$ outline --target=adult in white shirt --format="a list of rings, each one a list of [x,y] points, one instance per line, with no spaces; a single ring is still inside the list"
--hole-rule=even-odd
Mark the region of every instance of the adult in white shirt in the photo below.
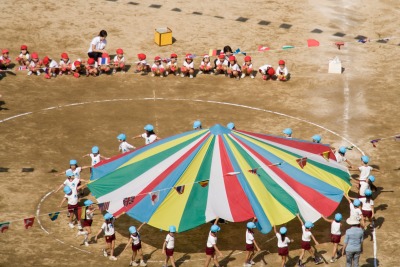
[[[106,52],[105,48],[107,44],[106,37],[107,37],[107,33],[105,30],[101,30],[98,36],[92,39],[90,46],[88,50],[88,54],[89,58],[94,58],[97,63],[98,58],[101,58],[103,53],[107,53],[107,50]]]

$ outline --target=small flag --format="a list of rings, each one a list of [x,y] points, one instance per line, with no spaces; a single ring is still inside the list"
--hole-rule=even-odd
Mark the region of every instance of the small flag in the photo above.
[[[253,174],[257,174],[257,172],[258,168],[255,168],[248,171]]]
[[[109,58],[108,57],[106,58],[98,58],[98,64],[101,65],[109,65]]]
[[[18,69],[20,71],[27,70],[27,67],[25,66],[19,66]]]
[[[283,48],[281,49],[286,50],[294,48],[294,46],[289,45],[285,45],[281,47]]]
[[[175,187],[175,189],[178,193],[179,194],[183,194],[184,193],[185,185],[181,186],[179,186]]]
[[[230,172],[226,173],[226,176],[232,176],[242,173],[240,172]]]
[[[81,206],[83,207],[78,207],[78,216],[79,220],[86,219],[86,206]]]
[[[210,49],[209,52],[209,56],[216,56],[220,54],[221,52],[221,50],[214,49]]]
[[[379,139],[373,139],[375,140],[371,140],[370,143],[374,146],[372,147],[376,147],[376,144],[381,140]]]
[[[99,203],[97,204],[99,208],[100,211],[107,211],[109,207],[110,202],[106,202],[102,203]]]
[[[316,47],[320,45],[319,41],[318,41],[314,39],[308,39],[307,41],[308,47]]]
[[[205,187],[208,186],[209,180],[205,180],[198,182],[201,187]]]
[[[241,53],[241,51],[239,47],[238,50],[237,48],[233,54],[236,54],[234,55]]]
[[[258,51],[261,52],[267,51],[271,49],[270,48],[265,46],[260,45],[259,47],[258,45]]]
[[[154,205],[159,201],[159,197],[160,191],[156,191],[154,192],[150,192],[149,194],[151,199],[152,205]]]
[[[344,46],[344,42],[335,42],[336,47],[337,45],[338,50],[340,50],[342,45],[343,46]]]
[[[3,233],[9,229],[10,222],[2,222],[4,223],[0,223],[0,232]]]
[[[321,152],[321,156],[326,160],[329,161],[330,155],[330,151],[326,151],[322,153]]]
[[[135,196],[130,196],[132,197],[127,197],[123,199],[123,203],[124,207],[126,207],[130,205],[134,202]]]
[[[302,169],[306,166],[307,161],[307,157],[303,157],[303,158],[296,159],[296,161]]]
[[[33,218],[28,218],[24,219],[24,221],[25,229],[29,229],[28,228],[33,226],[34,221],[35,217],[31,217]]]
[[[55,213],[50,213],[48,214],[51,220],[51,221],[55,221],[58,217],[58,215],[61,213],[59,212],[53,212]]]

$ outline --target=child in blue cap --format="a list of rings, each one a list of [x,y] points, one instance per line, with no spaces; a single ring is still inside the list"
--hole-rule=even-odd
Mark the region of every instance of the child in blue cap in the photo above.
[[[80,221],[78,215],[78,207],[79,209],[78,200],[78,195],[77,190],[84,186],[83,185],[79,187],[72,187],[72,188],[67,185],[65,185],[63,190],[65,195],[64,196],[59,206],[61,208],[66,199],[68,204],[69,222],[69,226],[72,230],[74,227],[74,219],[76,219],[78,224],[78,229],[82,229]]]
[[[352,164],[351,163],[345,156],[346,152],[347,152],[347,148],[343,146],[341,146],[335,153],[336,161],[339,163],[345,162],[347,163],[349,168],[352,168]]]
[[[136,230],[136,226],[130,226],[129,229],[130,237],[128,242],[121,254],[131,245],[132,249],[132,258],[130,262],[130,266],[144,266],[148,265],[144,262],[143,257],[143,252],[141,244],[141,238],[140,233],[139,233],[141,229],[146,223],[147,222],[143,222]],[[139,264],[136,261],[136,257],[138,254]]]
[[[294,240],[292,239],[290,239],[286,236],[287,232],[287,228],[285,227],[281,227],[278,233],[276,227],[274,224],[273,228],[276,236],[278,240],[278,253],[282,258],[281,267],[285,267],[286,260],[288,256],[289,251],[288,248],[289,243],[294,242]]]
[[[206,256],[205,267],[208,267],[210,262],[211,262],[211,258],[214,262],[214,266],[220,267],[218,260],[218,257],[215,252],[217,252],[221,258],[222,254],[218,248],[216,244],[217,244],[217,234],[220,230],[220,227],[216,224],[218,224],[219,218],[217,217],[214,223],[211,227],[208,237],[206,247]]]
[[[341,226],[342,216],[340,213],[336,213],[334,219],[334,220],[329,219],[324,216],[321,217],[327,222],[331,223],[331,242],[333,243],[333,247],[332,254],[330,261],[331,263],[336,262],[338,253],[338,244],[340,243],[341,237]]]
[[[140,138],[146,139],[145,140],[145,145],[151,144],[152,143],[157,140],[158,140],[162,139],[158,137],[154,131],[154,126],[150,124],[148,124],[144,127],[145,133],[133,137],[133,139]]]
[[[317,264],[323,263],[322,258],[318,257],[316,252],[311,246],[311,239],[313,240],[316,245],[318,245],[319,244],[313,235],[311,231],[311,228],[315,225],[311,222],[307,220],[304,224],[299,214],[296,214],[302,226],[302,234],[301,249],[301,253],[299,257],[298,265],[302,267],[305,266],[302,261],[306,250],[307,251],[308,251],[313,258],[313,259],[316,265]]]
[[[107,212],[104,216],[104,222],[101,227],[97,234],[95,236],[95,242],[97,242],[98,237],[100,233],[104,231],[104,234],[106,243],[106,247],[103,251],[103,256],[107,257],[111,260],[115,261],[118,259],[114,256],[115,240],[116,240],[115,233],[115,229],[114,225],[115,219],[112,214],[108,213]],[[109,255],[108,253],[109,250]]]
[[[99,147],[97,146],[93,146],[91,150],[91,153],[84,155],[83,158],[86,157],[90,157],[91,159],[91,167],[92,167],[97,164],[103,159],[103,160],[107,160],[110,158],[105,157],[100,154]]]
[[[173,255],[174,251],[175,239],[176,227],[174,226],[170,226],[169,228],[169,232],[167,235],[163,244],[162,253],[166,255],[166,257],[163,267],[167,267],[168,265],[169,259],[171,259],[171,263],[173,267],[176,267],[175,262]]]
[[[95,208],[92,201],[88,199],[84,201],[84,205],[85,207],[81,209],[84,213],[83,218],[81,218],[81,224],[83,228],[83,231],[78,231],[77,235],[76,236],[84,235],[84,240],[83,242],[85,246],[89,246],[89,236],[91,233],[91,227],[93,220]]]
[[[260,249],[254,238],[254,230],[256,227],[255,222],[254,224],[255,219],[254,218],[252,222],[248,222],[246,226],[247,226],[246,233],[246,244],[245,248],[246,252],[246,256],[244,266],[251,266],[255,264],[255,262],[251,259],[253,258],[255,253],[254,252],[254,251],[256,247],[257,251],[260,251]]]
[[[372,171],[379,172],[379,170],[368,165],[369,161],[370,160],[368,156],[364,155],[361,158],[362,166],[358,167],[359,168],[353,167],[348,170],[355,171],[360,171],[359,180],[359,182],[366,182]]]

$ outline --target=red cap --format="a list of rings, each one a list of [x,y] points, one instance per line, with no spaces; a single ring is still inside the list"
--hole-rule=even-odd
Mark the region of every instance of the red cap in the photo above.
[[[170,58],[177,58],[178,57],[177,54],[173,53],[170,55]]]
[[[283,60],[279,60],[279,65],[285,65],[285,61]]]
[[[188,53],[190,54],[186,54],[185,58],[188,59],[193,59],[192,56],[192,54]]]
[[[225,57],[226,56],[222,53],[220,53],[218,57],[220,59],[224,59]]]
[[[251,57],[249,56],[245,56],[244,61],[247,62],[251,61]]]
[[[23,50],[27,50],[28,49],[27,45],[21,45],[21,48],[19,49]]]
[[[235,56],[230,56],[229,59],[229,61],[235,61],[236,60]]]
[[[62,59],[69,59],[68,54],[66,53],[62,53],[61,56]]]
[[[116,53],[119,55],[125,53],[122,51],[124,50],[120,48],[116,50]]]
[[[35,52],[34,51],[31,55],[31,58],[34,59],[38,59],[39,58],[37,53]]]
[[[77,67],[81,65],[81,62],[77,60],[77,61],[74,62],[74,66]]]
[[[95,63],[95,62],[94,58],[89,58],[87,61],[88,64],[91,65]]]
[[[102,58],[108,58],[109,57],[108,53],[102,53]]]
[[[45,56],[43,59],[43,64],[46,65],[50,62],[50,60],[48,56]]]
[[[139,60],[145,60],[146,59],[146,55],[142,53],[141,53],[137,55]]]
[[[154,61],[161,61],[161,57],[160,56],[156,56],[154,59]]]
[[[2,54],[9,53],[9,50],[7,49],[3,49],[2,52]]]
[[[270,75],[271,76],[275,74],[275,70],[271,67],[272,68],[269,68],[267,72],[269,76]]]

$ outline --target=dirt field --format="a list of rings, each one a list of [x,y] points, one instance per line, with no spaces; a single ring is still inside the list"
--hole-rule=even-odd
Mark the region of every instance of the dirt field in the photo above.
[[[55,176],[54,171],[65,171],[70,158],[77,158],[81,165],[90,165],[90,160],[80,158],[97,144],[105,157],[118,154],[117,134],[124,131],[129,137],[142,133],[144,124],[153,123],[159,136],[164,137],[190,130],[194,120],[200,119],[205,127],[234,121],[239,129],[280,135],[283,128],[292,127],[295,138],[310,139],[313,134],[322,134],[324,142],[335,146],[355,144],[358,148],[348,153],[349,159],[357,166],[362,151],[371,157],[371,164],[382,171],[376,174],[380,194],[375,201],[377,224],[377,258],[380,266],[396,266],[400,235],[396,228],[400,214],[397,208],[400,167],[400,143],[390,139],[380,141],[375,149],[368,140],[399,134],[400,123],[396,115],[400,106],[398,62],[400,34],[395,20],[399,17],[400,3],[395,0],[365,1],[294,0],[280,1],[211,1],[146,1],[130,2],[125,0],[103,1],[14,1],[2,2],[3,24],[0,48],[9,48],[12,60],[16,57],[21,44],[27,44],[30,52],[38,52],[40,57],[47,55],[57,59],[62,52],[68,52],[71,59],[85,58],[90,41],[102,28],[108,31],[108,50],[112,52],[122,46],[129,62],[136,62],[136,53],[145,52],[150,60],[157,55],[167,57],[172,51],[180,55],[179,64],[187,51],[199,55],[226,45],[246,51],[252,56],[255,68],[265,64],[277,65],[279,59],[285,59],[293,78],[287,83],[263,81],[259,75],[253,80],[248,77],[239,81],[221,76],[198,75],[193,79],[174,77],[161,78],[135,75],[132,69],[126,74],[75,79],[64,76],[49,80],[39,77],[28,77],[21,70],[16,76],[8,75],[0,79],[0,182],[0,221],[13,221],[8,232],[0,234],[0,266],[129,266],[130,251],[120,254],[126,243],[128,226],[140,223],[123,215],[117,222],[116,262],[111,262],[101,255],[104,239],[88,247],[82,246],[75,236],[76,231],[68,228],[66,214],[62,213],[57,221],[51,222],[45,213],[56,211],[63,196],[61,192],[43,197],[62,183],[64,178]],[[179,266],[203,266],[204,250],[209,224],[176,236],[176,255]],[[243,266],[244,223],[230,223],[223,226],[217,244],[223,251],[222,266]],[[161,246],[166,233],[146,225],[142,232],[145,256],[149,266],[162,266]],[[273,234],[264,235],[257,233],[256,237],[263,251],[256,258],[256,266],[278,266],[280,260]],[[316,223],[314,233],[320,244],[317,248],[328,261],[330,256],[329,225],[321,220]],[[300,252],[300,223],[293,221],[288,224],[289,236],[295,239],[287,266],[294,266]],[[175,41],[172,46],[158,47],[153,40],[154,29],[166,25],[172,29]],[[368,237],[364,243],[361,266],[373,266],[373,244]],[[328,61],[338,55],[345,69],[342,74],[328,74]],[[39,205],[43,231],[36,220],[33,229],[24,230],[22,219],[36,214]],[[318,39],[320,47],[306,48],[308,38]],[[356,42],[359,34],[372,40],[364,44]],[[96,232],[102,221],[97,213],[93,228]],[[269,46],[273,51],[256,52],[259,45]],[[348,216],[348,207],[343,200],[339,210]],[[332,43],[344,40],[345,46],[339,51]],[[346,266],[343,258],[329,266]],[[281,50],[282,45],[294,45],[295,49]],[[83,178],[89,179],[89,172],[83,172]],[[390,41],[376,41],[389,36]],[[143,139],[132,143],[141,146]],[[244,56],[238,56],[241,63]]]

